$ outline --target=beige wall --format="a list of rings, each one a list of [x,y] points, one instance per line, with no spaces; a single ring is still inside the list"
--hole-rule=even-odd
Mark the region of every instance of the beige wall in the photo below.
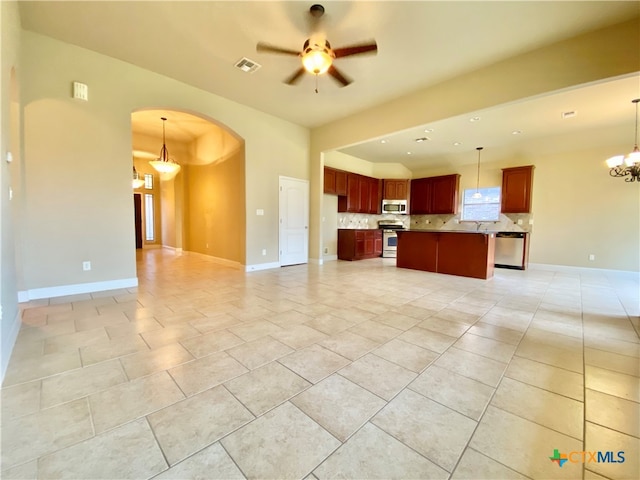
[[[434,121],[536,95],[548,93],[564,88],[640,71],[640,57],[638,53],[639,24],[637,19],[561,42],[478,70],[381,105],[313,130],[311,137],[311,183],[310,258],[322,258],[322,168],[328,151]],[[559,264],[609,268],[620,268],[629,252],[621,252],[618,259],[597,265],[578,261],[573,256]],[[533,261],[546,262],[554,259],[542,247],[536,247]],[[546,157],[548,152],[542,142],[539,146],[541,154],[536,159]],[[537,188],[543,188],[544,173],[537,183]]]

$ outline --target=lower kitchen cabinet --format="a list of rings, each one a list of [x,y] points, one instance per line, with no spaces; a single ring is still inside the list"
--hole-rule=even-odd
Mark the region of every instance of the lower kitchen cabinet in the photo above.
[[[465,232],[456,232],[398,231],[397,257],[396,262],[397,267],[407,268],[446,274],[485,279],[491,278],[494,273],[495,239],[495,233]]]
[[[382,230],[376,229],[338,229],[338,259],[351,261],[378,257],[382,255]]]

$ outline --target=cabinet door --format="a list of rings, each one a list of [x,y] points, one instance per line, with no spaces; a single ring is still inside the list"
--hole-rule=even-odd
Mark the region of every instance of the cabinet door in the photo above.
[[[374,256],[378,256],[382,255],[383,251],[383,235],[381,230],[375,230],[374,233]]]
[[[534,166],[525,166],[512,168],[503,169],[502,193],[501,210],[504,213],[530,213],[531,207],[531,197],[533,173]]]
[[[408,186],[409,182],[406,180],[399,180],[397,181],[396,182],[396,198],[398,199],[407,200],[408,198]]]
[[[375,246],[375,242],[374,231],[368,231],[363,233],[365,233],[365,239],[364,252],[366,256],[370,257],[374,256]]]
[[[359,181],[359,208],[357,211],[360,213],[369,213],[370,199],[370,182],[368,177],[360,176]]]
[[[360,211],[360,176],[356,174],[348,174],[347,179],[347,211],[356,213]]]
[[[396,182],[393,180],[384,180],[383,183],[383,191],[384,189],[383,199],[396,199],[397,196],[396,191]]]
[[[340,196],[347,196],[347,172],[339,170],[335,170],[335,193]]]
[[[324,194],[336,194],[336,170],[332,169],[328,167],[324,167]]]
[[[429,213],[434,214],[456,214],[458,210],[458,192],[459,180],[460,174],[450,175],[430,178],[432,185],[432,197],[431,208]]]
[[[431,181],[427,178],[411,180],[410,205],[410,214],[428,214],[431,210]]]
[[[369,204],[368,213],[373,214],[377,214],[381,212],[381,200],[380,196],[381,188],[381,180],[373,178],[370,178],[370,187]]]

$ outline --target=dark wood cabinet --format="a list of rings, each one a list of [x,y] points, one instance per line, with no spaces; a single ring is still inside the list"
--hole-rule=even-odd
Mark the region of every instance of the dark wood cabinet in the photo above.
[[[459,173],[450,175],[424,178],[411,180],[410,189],[410,214],[456,214],[458,210]]]
[[[367,213],[373,214],[377,214],[381,213],[381,196],[382,184],[381,180],[373,178],[368,178],[369,184],[369,204]]]
[[[375,214],[380,213],[381,209],[381,201],[380,197],[381,191],[381,180],[353,173],[346,173],[346,197],[339,196],[338,201],[338,212],[364,213]]]
[[[347,172],[331,168],[332,167],[324,167],[324,188],[323,190],[325,194],[333,194],[341,196],[347,196]]]
[[[378,229],[338,229],[338,259],[351,261],[378,257],[382,255],[382,231]]]
[[[383,182],[383,199],[394,200],[408,200],[409,194],[409,188],[410,180],[386,179]]]
[[[431,232],[399,231],[396,263],[398,267],[407,268],[439,273],[484,279],[491,278],[494,273],[495,243],[495,234],[490,233],[462,232]]]
[[[502,213],[530,213],[531,209],[532,187],[534,165],[516,167],[503,169],[501,209]]]

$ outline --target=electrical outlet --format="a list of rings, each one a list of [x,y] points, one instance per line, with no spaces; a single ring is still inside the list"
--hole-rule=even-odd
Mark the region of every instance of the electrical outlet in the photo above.
[[[328,254],[328,249],[326,246],[324,249],[324,254]]]
[[[83,261],[82,265],[83,271],[90,271],[91,269],[91,262],[89,261]]]

